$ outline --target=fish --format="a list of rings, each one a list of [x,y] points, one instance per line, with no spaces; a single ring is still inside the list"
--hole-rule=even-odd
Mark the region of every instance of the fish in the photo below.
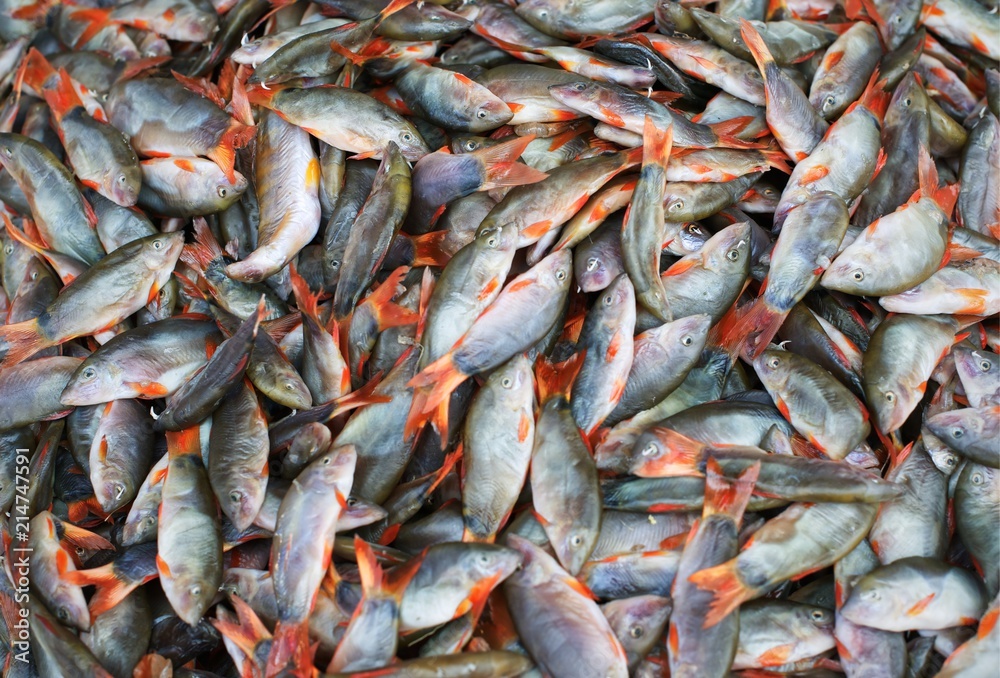
[[[45,0],[0,0],[0,505],[8,577],[0,577],[0,657],[10,675],[464,676],[536,676],[992,675],[998,650],[1000,345],[1000,200],[996,0],[795,0],[682,3],[675,0],[414,2],[410,0],[135,0],[93,8]]]

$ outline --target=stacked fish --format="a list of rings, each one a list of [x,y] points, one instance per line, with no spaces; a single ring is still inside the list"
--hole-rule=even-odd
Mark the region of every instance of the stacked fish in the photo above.
[[[537,677],[996,676],[1000,660],[1000,138],[1000,22],[996,0],[633,0],[413,1],[387,0],[0,0],[0,215],[3,219],[0,348],[0,532],[5,555],[0,584],[0,643],[6,676],[278,676]]]

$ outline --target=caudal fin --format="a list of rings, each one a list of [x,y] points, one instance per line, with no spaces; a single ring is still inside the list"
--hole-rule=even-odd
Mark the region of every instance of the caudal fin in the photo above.
[[[416,267],[431,267],[444,268],[451,259],[451,254],[445,251],[443,247],[450,233],[448,230],[439,230],[415,236],[410,237],[414,250],[412,265]]]
[[[483,163],[485,180],[479,190],[486,191],[501,187],[514,186],[535,183],[547,178],[548,174],[517,161],[528,145],[535,138],[534,134],[521,137],[516,137],[509,141],[498,144],[494,146],[489,146],[474,152]]]
[[[765,85],[770,70],[769,66],[773,68],[775,61],[762,37],[754,26],[749,22],[741,18],[740,23],[741,27],[740,32],[743,39],[758,66],[765,81]]]
[[[439,422],[442,418],[446,423],[448,403],[451,393],[470,376],[462,373],[453,362],[451,352],[425,368],[410,380],[407,385],[415,389],[412,403],[404,432],[404,438],[408,438],[415,433],[436,414]]]
[[[406,266],[401,266],[395,270],[370,294],[361,302],[358,306],[368,305],[378,324],[379,331],[383,331],[388,328],[416,323],[419,317],[417,313],[397,304],[392,301],[401,291],[401,284],[410,269]]]
[[[224,254],[219,244],[204,218],[198,217],[193,220],[195,235],[195,243],[184,246],[180,257],[183,262],[199,272],[203,272],[211,262],[222,259]]]
[[[718,343],[732,355],[743,353],[751,358],[755,358],[767,348],[778,332],[787,314],[771,307],[762,296],[754,300],[747,309],[737,311],[735,321],[723,328]]]
[[[738,608],[741,603],[752,598],[756,594],[741,578],[737,569],[737,559],[735,558],[725,563],[695,573],[689,577],[689,581],[695,584],[699,589],[712,592],[713,596],[702,628],[708,629],[716,625],[732,612]]]
[[[658,127],[649,115],[644,120],[643,139],[643,157],[642,162],[643,166],[654,164],[663,167],[667,165],[671,152],[673,140],[673,125],[664,128]]]
[[[127,582],[118,577],[113,568],[113,562],[99,567],[87,570],[78,570],[68,571],[61,574],[61,579],[77,586],[96,586],[96,591],[90,601],[89,608],[92,620],[111,609],[127,597],[141,582]]]
[[[703,511],[703,518],[716,514],[723,514],[729,517],[738,525],[741,521],[759,475],[761,465],[759,461],[754,463],[743,471],[735,480],[725,477],[719,464],[712,456],[707,461],[705,495]]]
[[[309,646],[308,622],[287,622],[279,621],[276,626],[267,663],[266,676],[286,675],[286,670],[295,676],[311,676],[313,672],[313,652]]]
[[[4,356],[0,362],[0,367],[5,368],[16,365],[40,351],[56,345],[60,342],[53,341],[42,335],[38,319],[33,319],[9,325],[0,326],[0,352]]]
[[[235,149],[245,147],[253,138],[256,131],[255,127],[246,125],[234,119],[219,140],[218,144],[206,154],[208,158],[214,161],[223,171],[227,179],[232,183],[236,183],[234,164],[235,166]]]
[[[539,403],[543,403],[554,397],[562,396],[568,400],[572,386],[583,364],[586,351],[580,351],[562,363],[552,363],[541,357],[535,368],[535,374],[538,393]]]

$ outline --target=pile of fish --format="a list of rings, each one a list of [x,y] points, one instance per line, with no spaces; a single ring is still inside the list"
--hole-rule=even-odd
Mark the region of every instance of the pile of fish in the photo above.
[[[6,677],[339,676],[604,678],[629,676],[996,677],[1000,662],[1000,73],[998,0],[425,0],[0,0],[0,313],[0,652]]]

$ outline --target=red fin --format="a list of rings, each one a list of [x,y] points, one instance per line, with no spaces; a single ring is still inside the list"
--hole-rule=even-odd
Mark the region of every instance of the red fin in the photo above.
[[[92,619],[111,609],[120,602],[142,582],[128,583],[120,579],[115,575],[112,562],[103,566],[88,570],[77,570],[64,573],[61,578],[69,583],[79,586],[94,586],[98,588],[90,601],[89,608]]]
[[[765,78],[766,82],[765,66],[769,63],[773,63],[774,60],[768,48],[755,27],[744,19],[740,19],[741,31],[741,35],[744,41]]]
[[[425,368],[407,384],[414,388],[413,399],[404,431],[404,438],[410,438],[434,415],[447,421],[448,405],[451,393],[470,376],[461,372],[453,362],[451,352],[444,356]]]
[[[713,596],[703,627],[707,629],[717,624],[729,614],[738,608],[741,603],[754,597],[755,593],[741,578],[737,570],[737,559],[735,558],[725,563],[695,573],[689,577],[689,581],[695,584],[699,589],[712,592]]]
[[[768,667],[781,666],[788,662],[793,646],[790,644],[785,644],[772,647],[768,649],[757,657],[757,662],[764,667]]]
[[[552,398],[561,395],[568,399],[574,380],[582,367],[585,352],[581,352],[575,354],[565,361],[554,364],[543,358],[536,363],[535,375],[539,398],[539,403],[543,403]]]
[[[762,152],[769,166],[786,174],[790,174],[792,170],[788,162],[787,156],[779,149],[764,149]]]
[[[0,326],[0,349],[5,351],[0,367],[9,367],[17,364],[36,353],[57,343],[47,339],[41,335],[38,319],[34,318],[23,322]]]
[[[291,286],[299,309],[303,315],[314,321],[319,326],[323,326],[319,319],[318,306],[318,294],[311,291],[306,282],[298,273],[294,264],[292,264],[289,269]]]
[[[1000,608],[992,608],[986,612],[980,621],[977,633],[977,638],[982,639],[988,636],[993,630],[995,628],[1000,617]]]
[[[313,654],[309,645],[308,622],[285,622],[279,621],[276,626],[267,663],[267,675],[283,675],[288,667],[292,668],[291,675],[300,676],[311,676],[313,672]]]
[[[217,145],[206,156],[212,160],[221,168],[230,183],[236,183],[234,166],[235,160],[235,149],[243,147],[251,141],[255,133],[255,128],[233,120],[228,129],[224,132]]]
[[[931,593],[916,603],[905,612],[909,616],[917,616],[923,612],[931,603],[935,597],[936,593]]]
[[[403,279],[409,271],[409,267],[401,266],[395,270],[370,294],[360,303],[371,305],[373,315],[377,320],[380,331],[391,327],[416,323],[419,316],[413,311],[392,303],[392,299],[398,294],[400,285]]]
[[[193,220],[195,235],[195,243],[184,246],[181,256],[182,261],[196,270],[203,271],[212,262],[222,258],[224,254],[214,235],[209,228],[204,218],[198,217]]]
[[[43,93],[46,101],[55,116],[57,121],[61,121],[66,114],[75,108],[84,106],[73,85],[71,78],[65,69],[60,69],[58,79],[53,86],[44,88]]]
[[[838,64],[843,58],[845,54],[843,50],[833,51],[832,50],[827,52],[822,61],[822,69],[829,70]]]
[[[885,91],[884,86],[886,81],[878,81],[879,72],[877,68],[873,73],[866,88],[858,102],[874,114],[881,124],[892,95],[892,91]]]
[[[769,346],[787,316],[787,312],[781,312],[773,308],[766,303],[763,297],[757,297],[746,310],[737,311],[737,318],[735,322],[720,339],[720,344],[734,355],[745,349],[748,356],[755,358]]]
[[[200,426],[194,426],[180,431],[167,431],[166,433],[168,452],[172,457],[188,455],[194,455],[201,456]]]
[[[669,267],[660,277],[666,277],[680,275],[695,267],[700,261],[696,256],[679,260]]]
[[[708,457],[703,515],[706,519],[710,515],[721,513],[731,518],[736,524],[740,523],[758,477],[761,465],[759,461],[754,463],[741,473],[735,481],[726,478],[722,473],[722,469],[714,458]]]
[[[73,48],[79,50],[105,27],[109,24],[109,19],[111,8],[85,8],[73,10],[69,18],[75,21],[87,22],[87,26],[79,36]]]
[[[565,577],[561,580],[570,587],[574,591],[582,596],[591,600],[598,600],[598,598],[584,583],[577,579],[570,576]]]
[[[206,78],[194,78],[183,75],[171,69],[171,73],[176,80],[186,88],[210,100],[214,103],[221,109],[225,109],[225,102],[217,85],[211,82]]]
[[[663,453],[653,458],[645,458],[641,454],[637,456],[632,468],[632,473],[641,477],[663,477],[675,475],[692,475],[697,474],[697,465],[707,447],[705,444],[687,437],[680,433],[671,429],[659,426],[649,429],[665,449]]]
[[[414,248],[414,258],[412,263],[413,267],[434,267],[443,268],[451,258],[449,254],[444,251],[442,246],[449,236],[449,230],[438,230],[410,238]]]
[[[643,140],[643,166],[655,164],[665,168],[671,152],[673,139],[673,125],[664,129],[658,128],[651,117],[647,116],[644,121]]]
[[[474,152],[482,155],[482,161],[485,167],[485,181],[480,190],[491,190],[498,187],[522,185],[535,183],[549,177],[546,173],[522,163],[516,162],[530,141],[534,139],[534,134],[523,137],[516,137],[512,140]]]

